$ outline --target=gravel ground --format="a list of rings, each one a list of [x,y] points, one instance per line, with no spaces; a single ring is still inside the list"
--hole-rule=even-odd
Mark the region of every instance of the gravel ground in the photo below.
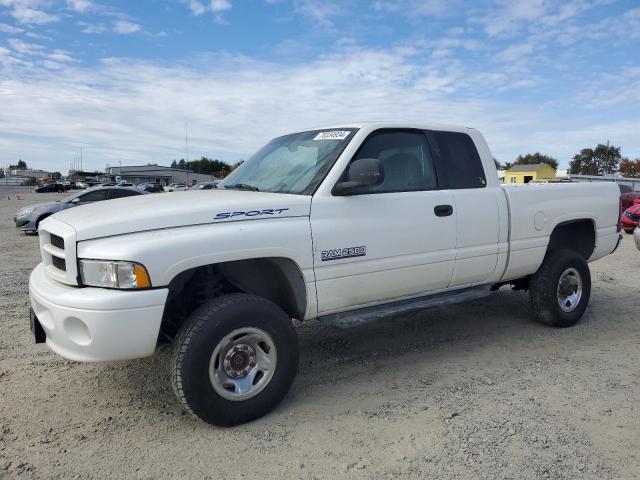
[[[229,429],[214,428],[190,417],[181,408],[170,389],[167,368],[168,350],[164,347],[152,358],[118,363],[88,364],[69,362],[32,343],[28,326],[28,275],[40,259],[36,239],[16,232],[11,217],[20,205],[60,195],[25,193],[21,202],[0,191],[0,273],[0,478],[200,478],[223,479],[258,478],[466,478],[515,479],[558,478],[603,479],[640,478],[640,255],[628,235],[617,253],[591,265],[593,280],[591,304],[578,326],[563,330],[544,327],[531,320],[526,294],[503,290],[481,301],[418,313],[345,330],[311,324],[300,327],[301,353],[300,372],[288,396],[273,413],[253,423]]]

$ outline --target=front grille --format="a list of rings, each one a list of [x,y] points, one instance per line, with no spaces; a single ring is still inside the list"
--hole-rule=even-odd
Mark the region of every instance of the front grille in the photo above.
[[[50,244],[59,249],[64,250],[65,246],[64,243],[64,239],[58,235],[50,234]]]
[[[636,221],[640,220],[640,214],[631,214],[630,217],[632,220]]]
[[[66,271],[66,264],[65,259],[54,256],[51,257],[52,261],[52,265],[59,270],[64,271]]]

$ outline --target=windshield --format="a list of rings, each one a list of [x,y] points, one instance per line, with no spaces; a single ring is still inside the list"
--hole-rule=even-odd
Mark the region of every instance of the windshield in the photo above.
[[[310,195],[314,192],[355,133],[356,129],[344,128],[316,130],[292,134],[276,138],[263,147],[228,176],[218,185],[218,189],[240,189],[293,194]]]

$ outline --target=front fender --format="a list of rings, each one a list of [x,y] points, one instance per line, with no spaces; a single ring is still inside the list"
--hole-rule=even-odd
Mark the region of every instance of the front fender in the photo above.
[[[273,219],[261,219],[180,227],[113,236],[79,242],[77,248],[78,258],[136,261],[144,265],[149,273],[153,287],[167,286],[179,273],[201,266],[248,259],[273,257],[289,259],[298,266],[305,282],[308,298],[315,298],[315,282],[309,219],[305,216]],[[315,306],[315,302],[308,302],[310,307]]]

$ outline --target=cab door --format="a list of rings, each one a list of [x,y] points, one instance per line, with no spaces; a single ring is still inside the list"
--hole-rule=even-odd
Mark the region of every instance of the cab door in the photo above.
[[[445,289],[449,284],[454,271],[457,216],[452,192],[440,188],[434,160],[425,133],[419,130],[381,129],[370,134],[350,161],[361,158],[378,158],[384,166],[385,176],[381,184],[348,196],[318,195],[313,198],[310,217],[313,240],[314,265],[319,313],[325,314],[362,306],[377,304]]]
[[[456,212],[457,234],[455,245],[456,253],[455,267],[449,287],[459,287],[483,283],[495,274],[499,250],[500,222],[501,218],[499,202],[504,196],[496,182],[487,182],[481,158],[474,142],[470,135],[462,132],[440,131],[428,131],[427,135],[437,163],[443,173],[442,180],[452,193]]]

